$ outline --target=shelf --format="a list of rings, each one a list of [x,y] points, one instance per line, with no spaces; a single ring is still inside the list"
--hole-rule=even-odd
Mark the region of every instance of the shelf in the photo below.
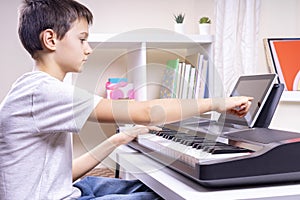
[[[281,100],[279,101],[286,102],[300,102],[300,91],[284,91],[281,97]]]
[[[214,35],[198,35],[200,34],[186,35],[180,34],[173,31],[162,29],[140,29],[138,30],[116,34],[94,33],[90,33],[88,41],[93,51],[93,56],[88,58],[93,62],[89,65],[104,66],[112,66],[118,62],[115,69],[114,74],[118,74],[117,66],[122,66],[126,68],[125,72],[121,70],[124,77],[125,73],[130,82],[132,82],[136,89],[135,94],[135,99],[140,101],[156,98],[160,85],[158,84],[153,85],[153,83],[160,83],[162,78],[159,76],[150,76],[147,74],[157,73],[162,74],[162,70],[157,69],[157,66],[165,66],[166,59],[170,59],[176,56],[184,57],[187,55],[198,53],[202,53],[208,57],[212,57],[212,45],[214,41]],[[149,67],[149,63],[153,64],[154,62],[156,67]],[[154,56],[157,60],[151,59]]]
[[[93,49],[94,48],[101,43],[101,47],[108,48],[127,48],[132,46],[139,45],[142,43],[147,43],[150,47],[155,48],[159,48],[163,47],[168,48],[189,48],[196,45],[203,44],[211,44],[214,40],[214,35],[201,35],[197,34],[191,35],[184,35],[176,33],[172,31],[151,29],[141,30],[129,32],[118,34],[107,34],[91,33],[88,40]]]

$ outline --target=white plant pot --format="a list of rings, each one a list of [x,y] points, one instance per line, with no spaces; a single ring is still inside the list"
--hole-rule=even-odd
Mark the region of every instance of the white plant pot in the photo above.
[[[211,24],[203,23],[205,24],[199,24],[199,34],[202,35],[209,35],[210,34]]]
[[[175,23],[174,26],[174,31],[178,33],[184,34],[184,24],[182,23]]]

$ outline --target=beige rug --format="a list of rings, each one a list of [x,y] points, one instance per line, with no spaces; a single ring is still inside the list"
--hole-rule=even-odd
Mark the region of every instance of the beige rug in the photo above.
[[[88,176],[94,176],[109,177],[114,178],[115,176],[115,172],[108,168],[94,168],[94,169],[84,175],[82,178]]]

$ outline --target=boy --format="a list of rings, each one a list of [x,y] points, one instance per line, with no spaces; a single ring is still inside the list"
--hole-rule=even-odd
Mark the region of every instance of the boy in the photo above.
[[[84,6],[73,0],[23,0],[23,4],[20,10],[19,29],[19,37],[24,47],[34,59],[36,71],[24,74],[13,85],[7,96],[0,105],[0,199],[19,199],[41,200],[50,199],[154,199],[159,197],[139,181],[131,181],[91,177],[72,183],[98,164],[118,146],[130,142],[139,134],[147,133],[150,128],[143,126],[135,126],[130,130],[121,132],[109,138],[90,152],[72,161],[72,149],[71,132],[78,133],[86,121],[133,123],[145,125],[157,125],[176,121],[212,110],[223,112],[227,111],[240,116],[246,115],[252,99],[248,97],[237,97],[218,100],[213,104],[211,99],[186,100],[172,99],[161,99],[143,102],[127,101],[114,101],[102,98],[62,82],[67,72],[80,72],[83,64],[92,50],[87,42],[89,25],[93,23],[93,17],[90,11]]]

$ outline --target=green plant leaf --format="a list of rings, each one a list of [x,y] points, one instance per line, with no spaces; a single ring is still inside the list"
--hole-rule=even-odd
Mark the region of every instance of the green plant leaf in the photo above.
[[[185,16],[185,14],[183,13],[181,13],[177,15],[174,14],[174,18],[176,23],[183,23]]]
[[[210,24],[211,22],[210,18],[208,17],[201,17],[199,21],[200,24],[206,23]]]

